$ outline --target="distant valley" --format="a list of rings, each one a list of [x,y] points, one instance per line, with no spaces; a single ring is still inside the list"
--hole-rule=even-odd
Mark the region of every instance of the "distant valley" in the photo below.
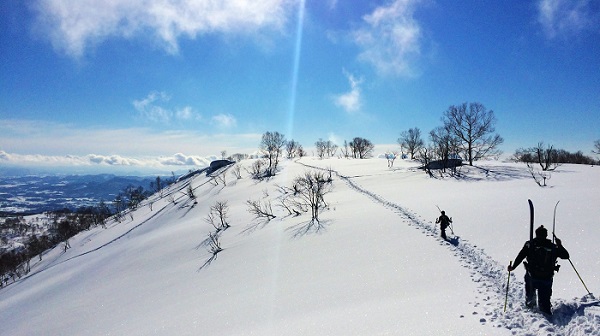
[[[37,214],[47,211],[65,209],[75,210],[81,207],[97,205],[102,200],[110,203],[122,190],[131,185],[135,187],[140,186],[147,190],[151,189],[150,184],[156,180],[156,176],[120,176],[109,174],[99,174],[97,175],[33,175],[6,177],[0,175],[0,215],[21,214]],[[172,177],[160,177],[166,179]]]

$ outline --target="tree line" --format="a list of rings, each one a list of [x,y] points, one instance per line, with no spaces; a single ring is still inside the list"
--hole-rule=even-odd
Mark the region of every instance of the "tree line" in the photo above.
[[[493,110],[489,110],[481,103],[476,102],[450,106],[443,114],[441,119],[442,125],[431,130],[428,135],[429,143],[424,142],[420,128],[415,127],[402,132],[398,140],[402,153],[406,152],[410,159],[420,159],[425,165],[433,160],[439,160],[443,163],[455,158],[467,161],[472,166],[473,162],[488,157],[493,157],[501,154],[499,147],[505,140],[495,132],[496,119]],[[597,164],[599,161],[578,151],[573,153],[562,149],[558,149],[551,145],[545,146],[543,142],[539,142],[537,146],[517,149],[512,158],[515,161],[530,164],[539,164],[543,171],[551,170],[564,163],[585,164]],[[592,153],[600,155],[600,140],[595,140]]]
[[[441,119],[442,125],[436,127],[429,132],[428,143],[423,140],[421,130],[416,127],[402,132],[397,141],[403,153],[410,155],[410,159],[420,159],[425,165],[434,160],[439,160],[443,162],[448,162],[454,158],[460,158],[466,160],[471,167],[474,161],[500,154],[499,147],[505,140],[495,132],[496,119],[493,110],[489,110],[482,104],[477,102],[465,103],[458,105],[451,105],[443,114]]]

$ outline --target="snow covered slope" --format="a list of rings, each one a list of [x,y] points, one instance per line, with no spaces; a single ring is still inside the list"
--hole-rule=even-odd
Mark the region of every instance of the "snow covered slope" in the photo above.
[[[399,161],[390,169],[382,159],[357,160],[304,158],[298,162],[286,161],[276,177],[262,181],[251,180],[242,169],[242,180],[228,173],[223,184],[201,174],[179,182],[118,221],[109,223],[106,229],[98,227],[73,237],[66,253],[60,246],[46,253],[26,277],[0,290],[0,335],[322,335],[600,335],[600,307],[595,299],[588,295],[568,261],[562,261],[562,268],[555,278],[553,302],[556,317],[551,320],[523,308],[522,266],[515,273],[510,282],[507,313],[503,312],[508,261],[514,258],[528,237],[528,197],[534,201],[537,211],[536,223],[551,227],[554,204],[560,200],[557,216],[557,233],[591,292],[600,289],[598,248],[600,205],[600,168],[564,165],[554,172],[547,188],[539,188],[521,165],[495,162],[461,169],[461,178],[430,178],[410,162]],[[334,170],[333,191],[324,196],[329,208],[321,212],[321,227],[309,226],[309,215],[291,216],[277,205],[282,185],[290,187],[293,179],[312,167]],[[227,201],[230,228],[219,233],[222,250],[212,260],[206,237],[216,229],[204,220],[216,201]],[[437,204],[454,218],[454,244],[441,240],[433,222],[438,215]],[[248,211],[247,200],[271,201],[276,218],[269,221],[256,219]],[[195,200],[186,193],[189,183],[194,190]]]

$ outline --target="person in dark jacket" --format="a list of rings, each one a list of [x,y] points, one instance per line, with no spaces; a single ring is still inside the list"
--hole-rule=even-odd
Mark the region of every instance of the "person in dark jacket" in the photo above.
[[[452,219],[448,217],[445,213],[445,211],[441,211],[441,215],[440,217],[436,219],[436,223],[439,223],[440,225],[441,233],[441,237],[446,240],[447,238],[445,230],[449,226],[451,222],[452,224]]]
[[[556,264],[557,258],[565,259],[569,259],[569,253],[562,245],[561,240],[556,238],[556,245],[547,238],[548,233],[546,228],[542,225],[535,230],[535,239],[526,242],[516,258],[513,265],[508,265],[508,271],[514,271],[522,261],[526,269],[525,279],[526,306],[534,308],[536,291],[538,298],[537,303],[540,310],[545,313],[551,315],[551,305],[550,300],[552,292],[552,287],[554,272],[559,270]],[[523,262],[524,258],[528,261]]]

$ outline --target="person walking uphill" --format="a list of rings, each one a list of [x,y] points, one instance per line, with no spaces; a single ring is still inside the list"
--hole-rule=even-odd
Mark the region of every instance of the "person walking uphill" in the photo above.
[[[514,264],[508,266],[508,271],[514,271],[522,261],[526,269],[525,282],[526,305],[531,308],[535,306],[535,299],[536,289],[538,298],[537,302],[539,310],[551,316],[551,305],[550,300],[552,293],[552,288],[554,272],[559,270],[556,263],[557,258],[565,259],[569,259],[569,252],[563,247],[560,239],[556,238],[556,244],[552,243],[547,237],[548,233],[546,228],[542,225],[535,230],[535,239],[526,242],[516,258]],[[524,258],[527,261],[523,262]]]
[[[445,211],[441,211],[441,215],[440,217],[436,219],[436,223],[440,223],[441,235],[442,238],[446,240],[447,240],[446,232],[445,231],[448,226],[452,223],[452,219],[448,217],[445,213]]]

